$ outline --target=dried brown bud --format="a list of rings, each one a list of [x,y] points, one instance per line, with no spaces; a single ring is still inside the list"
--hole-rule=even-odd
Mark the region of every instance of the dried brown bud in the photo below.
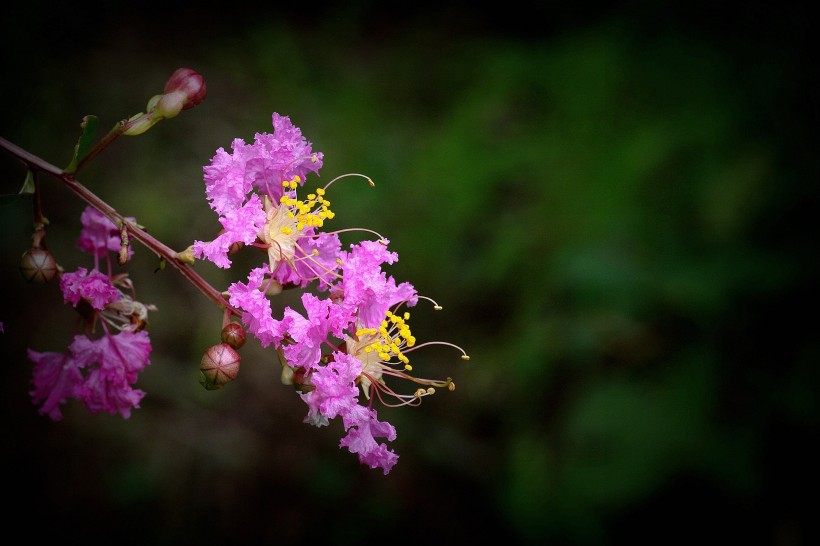
[[[24,278],[29,282],[42,284],[50,281],[57,275],[58,267],[55,259],[49,251],[42,248],[31,248],[23,254],[20,264],[20,270]]]
[[[235,349],[226,343],[222,343],[211,347],[207,349],[201,361],[199,383],[208,390],[216,390],[231,382],[237,377],[240,366],[240,356]]]
[[[246,341],[246,333],[243,327],[239,324],[235,322],[231,322],[222,329],[221,336],[222,343],[226,343],[236,350],[240,349]]]

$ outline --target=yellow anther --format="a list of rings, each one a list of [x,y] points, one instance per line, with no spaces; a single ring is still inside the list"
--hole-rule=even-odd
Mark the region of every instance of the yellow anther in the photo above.
[[[426,392],[427,392],[428,395],[431,395],[435,393],[435,389],[433,387],[429,387]]]
[[[288,182],[290,181],[282,181],[282,186],[284,187],[288,187],[290,183]]]
[[[410,364],[405,364],[404,369],[407,371],[412,371],[413,368],[412,367]]]
[[[455,386],[454,382],[450,382],[448,385],[448,387],[449,391],[453,392],[455,390]]]
[[[410,313],[408,312],[404,312],[403,316],[404,320],[409,320],[410,316]]]
[[[467,355],[463,355],[462,354],[461,359],[466,361],[470,360],[470,357]]]
[[[443,309],[442,306],[438,305],[435,305],[434,307],[434,311],[435,310],[439,311]]]

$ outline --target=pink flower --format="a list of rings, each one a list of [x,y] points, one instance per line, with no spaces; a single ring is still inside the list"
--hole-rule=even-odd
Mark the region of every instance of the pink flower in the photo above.
[[[224,231],[211,242],[195,241],[193,247],[195,257],[208,259],[221,268],[229,268],[231,264],[228,254],[230,248],[234,243],[241,242],[245,244],[251,244],[257,239],[257,235],[264,225],[266,220],[266,215],[258,195],[254,194],[244,203],[237,208],[225,211],[219,219]]]
[[[80,250],[97,257],[104,257],[109,252],[118,252],[122,244],[119,228],[106,216],[93,207],[87,206],[81,215],[82,230],[77,245]],[[129,244],[128,250],[129,258],[134,254]],[[125,218],[129,221],[135,222],[135,218]]]
[[[383,263],[392,264],[398,260],[398,255],[387,250],[387,239],[382,242],[372,241],[364,241],[357,245],[351,245],[351,252],[340,252],[343,276],[337,287],[343,294],[343,304],[346,308],[357,311],[360,325],[367,328],[378,327],[384,318],[386,311],[397,303],[406,302],[408,306],[414,306],[417,302],[417,294],[413,286],[406,282],[397,285],[393,277],[389,277],[380,269]]]
[[[413,376],[408,354],[423,345],[445,344],[457,348],[467,360],[466,352],[447,342],[428,342],[417,346],[408,324],[409,312],[398,313],[400,306],[415,306],[420,297],[411,283],[399,283],[383,271],[383,265],[396,263],[399,255],[387,249],[388,239],[361,242],[342,252],[338,234],[360,228],[321,232],[325,221],[335,217],[325,196],[328,187],[345,176],[359,176],[374,185],[368,177],[354,173],[337,177],[311,193],[301,194],[306,175],[322,168],[322,153],[313,153],[310,144],[288,118],[273,113],[274,134],[256,134],[252,145],[240,139],[233,140],[230,154],[220,147],[204,171],[206,196],[224,229],[213,241],[194,241],[193,255],[227,269],[231,264],[228,256],[235,243],[267,251],[267,265],[251,270],[246,282],[234,282],[227,290],[231,306],[241,311],[244,327],[266,347],[274,344],[283,365],[282,382],[294,386],[309,408],[304,422],[325,427],[329,420],[341,416],[346,435],[339,444],[359,456],[360,462],[389,473],[399,457],[377,438],[395,440],[396,432],[392,424],[380,421],[371,406],[376,399],[390,406],[417,405],[438,388],[455,389],[451,379],[426,379]],[[278,294],[285,286],[306,288],[315,281],[317,290],[329,292],[326,300],[309,293],[302,294],[303,314],[287,306],[281,320],[273,319],[269,294]],[[395,391],[388,381],[405,379],[419,386],[409,393]],[[366,399],[367,406],[359,405],[359,395]]]
[[[233,283],[228,289],[229,297],[229,304],[243,311],[242,320],[246,327],[247,331],[254,335],[260,342],[262,346],[266,347],[272,343],[278,346],[287,330],[287,324],[273,319],[270,302],[261,288],[269,281],[265,277],[267,270],[264,266],[251,271],[246,285],[240,282]]]
[[[141,400],[145,395],[144,391],[132,389],[131,385],[136,382],[139,372],[150,364],[149,357],[151,346],[147,332],[143,331],[136,332],[123,331],[115,335],[107,335],[95,340],[82,336],[76,336],[69,349],[87,373],[85,382],[79,393],[79,397],[90,412],[95,413],[106,411],[111,414],[119,413],[123,418],[128,419],[132,408],[138,408]]]
[[[49,416],[53,421],[60,421],[63,417],[59,407],[68,399],[76,397],[83,382],[83,377],[78,363],[72,355],[64,353],[48,352],[36,352],[28,349],[28,357],[34,364],[33,377],[34,389],[29,392],[35,405],[42,403],[38,413]]]
[[[213,209],[221,215],[230,210],[239,209],[249,193],[254,187],[277,204],[283,193],[282,181],[292,180],[297,174],[303,182],[308,172],[318,173],[322,165],[323,154],[312,152],[310,143],[304,139],[300,129],[294,126],[287,117],[274,113],[272,119],[274,134],[257,133],[253,144],[247,144],[241,139],[235,139],[232,144],[232,153],[228,153],[222,148],[218,149],[209,166],[204,167],[206,188],[206,195]]]
[[[151,348],[149,337],[146,331],[135,332],[123,331],[115,335],[106,335],[98,339],[91,339],[83,335],[76,335],[67,353],[41,353],[29,350],[28,357],[35,365],[33,375],[34,388],[30,393],[35,404],[43,403],[38,411],[56,421],[63,418],[60,407],[69,398],[80,399],[91,413],[107,411],[111,414],[119,413],[125,419],[129,418],[132,407],[137,409],[145,392],[131,388],[138,378],[138,373],[148,365]]]
[[[284,193],[283,182],[295,180],[303,182],[308,172],[318,173],[322,165],[323,154],[312,152],[310,143],[303,138],[301,130],[291,124],[289,118],[273,113],[274,134],[257,133],[253,144],[248,145],[241,139],[235,139],[232,144],[232,153],[228,153],[222,148],[218,149],[209,166],[204,167],[206,190],[206,195],[213,210],[219,214],[224,231],[216,240],[209,242],[195,241],[193,248],[195,257],[207,259],[224,268],[230,265],[226,252],[236,242],[250,244],[265,231],[264,227],[269,218],[269,203],[277,208]],[[255,189],[257,193],[247,196]]]
[[[305,287],[313,280],[318,280],[318,290],[327,290],[336,278],[336,272],[338,268],[337,258],[340,252],[341,244],[336,234],[322,233],[313,236],[312,231],[305,230],[303,236],[299,238],[296,244],[293,258],[291,262],[280,262],[273,273],[273,278],[283,285],[290,285]]]
[[[256,134],[254,146],[257,150],[257,155],[253,162],[253,169],[249,169],[249,174],[253,174],[252,184],[260,190],[269,194],[271,198],[277,201],[282,194],[281,182],[292,179],[297,176],[304,181],[309,172],[318,173],[323,164],[323,154],[319,152],[313,153],[311,143],[304,138],[300,129],[292,124],[289,117],[273,113],[272,117],[273,133]],[[271,184],[281,186],[275,189]]]
[[[341,415],[347,435],[340,442],[340,447],[347,447],[350,452],[358,454],[360,462],[374,468],[382,468],[386,476],[398,460],[398,456],[384,444],[379,444],[375,438],[383,437],[392,442],[396,437],[396,430],[390,423],[378,421],[376,411],[359,405],[357,399],[358,389],[354,383],[361,372],[361,364],[356,358],[343,353],[335,352],[331,361],[327,365],[314,368],[311,379],[316,389],[301,396],[310,408],[304,421],[319,426],[327,425],[329,420]]]
[[[361,364],[354,358],[343,353],[335,352],[332,360],[325,366],[317,366],[310,377],[315,389],[305,394],[300,395],[310,409],[304,421],[317,426],[324,426],[328,424],[328,420],[348,411],[353,406],[357,405],[358,389],[354,383],[361,371]]]
[[[307,320],[299,313],[288,307],[284,313],[288,333],[293,342],[283,345],[283,352],[289,364],[293,367],[301,367],[308,371],[318,364],[322,354],[322,346],[327,340],[330,333],[338,338],[342,337],[343,331],[348,325],[351,317],[340,307],[328,299],[322,300],[309,293],[304,293],[302,297],[302,302],[307,312]]]
[[[89,272],[84,267],[79,267],[76,272],[63,274],[60,279],[60,288],[63,293],[65,301],[72,303],[75,308],[81,299],[88,301],[94,309],[102,310],[111,303],[120,299],[121,294],[111,283],[109,278],[96,270]]]
[[[392,442],[396,437],[396,430],[390,423],[378,421],[376,411],[372,409],[358,405],[353,407],[343,415],[343,422],[348,435],[341,440],[340,447],[347,447],[350,452],[358,454],[360,462],[367,465],[373,469],[381,467],[386,476],[398,460],[398,456],[384,444],[378,443],[374,438],[383,437]]]

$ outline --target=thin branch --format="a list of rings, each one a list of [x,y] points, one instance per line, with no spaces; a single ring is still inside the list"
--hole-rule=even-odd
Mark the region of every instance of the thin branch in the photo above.
[[[85,202],[107,216],[120,226],[125,226],[131,237],[138,241],[162,259],[176,268],[188,281],[213,302],[221,308],[225,309],[238,316],[240,312],[231,306],[222,294],[193,270],[191,266],[181,261],[177,256],[178,253],[124,217],[112,207],[84,186],[71,175],[67,174],[61,169],[19,147],[0,136],[0,146],[24,163],[28,168],[49,174],[62,183]]]

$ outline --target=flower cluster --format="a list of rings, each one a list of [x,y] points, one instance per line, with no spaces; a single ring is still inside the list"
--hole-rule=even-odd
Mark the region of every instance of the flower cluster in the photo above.
[[[123,245],[119,229],[109,218],[88,206],[81,215],[82,229],[77,245],[79,249],[94,256],[94,267],[90,270],[79,266],[75,272],[59,272],[59,286],[66,303],[70,303],[80,314],[80,333],[75,335],[65,353],[28,351],[29,359],[34,363],[32,399],[39,406],[39,411],[54,420],[62,420],[61,406],[70,398],[79,399],[91,413],[106,412],[128,418],[133,408],[137,408],[145,393],[133,387],[140,373],[149,363],[151,344],[146,328],[148,311],[156,308],[136,301],[132,280],[125,274],[113,275],[110,253],[115,252],[131,255],[131,247]],[[107,263],[107,275],[100,271],[100,259]]]
[[[272,133],[257,133],[252,143],[236,138],[228,151],[220,147],[204,170],[205,195],[221,226],[212,240],[196,240],[182,252],[174,251],[139,226],[133,218],[123,216],[77,181],[76,174],[120,135],[139,136],[164,119],[170,119],[202,102],[207,94],[204,78],[191,68],[174,70],[162,92],[150,98],[145,111],[120,121],[95,144],[96,116],[84,116],[71,164],[62,170],[0,138],[0,146],[28,165],[28,175],[18,197],[34,197],[34,230],[31,244],[20,260],[20,273],[31,283],[45,283],[57,279],[65,303],[74,307],[79,316],[73,338],[64,352],[27,351],[33,367],[31,398],[40,413],[56,421],[63,418],[62,408],[71,398],[80,401],[90,412],[118,414],[127,420],[147,393],[134,387],[142,370],[148,365],[152,348],[147,329],[149,312],[157,309],[138,300],[128,273],[114,273],[111,256],[116,253],[118,266],[124,266],[132,256],[131,239],[139,242],[160,258],[160,267],[170,264],[222,312],[221,341],[205,350],[199,367],[201,385],[208,390],[219,390],[237,378],[241,361],[240,351],[250,334],[281,364],[281,382],[291,386],[308,407],[303,421],[319,428],[338,418],[344,430],[339,446],[358,456],[359,462],[389,474],[399,457],[387,444],[397,439],[395,427],[377,414],[376,402],[388,407],[415,406],[438,389],[455,390],[451,377],[431,379],[417,376],[410,361],[414,351],[429,345],[447,345],[469,360],[462,348],[445,341],[418,342],[411,331],[409,309],[425,299],[436,311],[442,308],[408,282],[399,282],[384,269],[399,259],[387,238],[367,228],[328,231],[324,226],[335,218],[328,189],[342,178],[357,177],[374,187],[371,179],[361,174],[343,174],[309,191],[305,189],[308,177],[318,177],[324,160],[286,115],[272,114]],[[76,247],[92,258],[91,266],[65,272],[45,244],[47,222],[41,208],[39,174],[49,174],[88,204],[81,217],[82,228]],[[219,291],[192,269],[198,258],[225,270],[232,267],[231,256],[241,251],[259,252],[261,257],[244,278]],[[274,317],[270,299],[286,289],[301,289],[301,308],[287,307]],[[364,233],[362,239],[343,248],[341,233]],[[0,320],[0,334],[7,325]]]
[[[232,265],[229,256],[237,247],[254,247],[264,251],[267,259],[249,273],[246,282],[234,282],[228,290],[230,304],[240,311],[245,328],[265,347],[272,345],[281,357],[283,382],[294,386],[309,408],[304,422],[323,427],[339,416],[346,433],[339,445],[358,455],[360,462],[389,473],[399,457],[380,440],[393,441],[397,433],[392,425],[379,419],[372,402],[377,399],[386,405],[415,405],[438,388],[455,389],[452,379],[426,379],[413,376],[408,354],[424,345],[443,344],[455,347],[466,361],[467,355],[459,347],[440,341],[417,344],[408,324],[409,313],[401,308],[415,306],[421,297],[409,282],[398,282],[383,270],[383,265],[396,263],[399,255],[387,249],[390,241],[374,232],[377,240],[364,240],[343,250],[338,232],[323,231],[324,223],[334,218],[326,192],[339,177],[300,198],[299,193],[310,173],[319,174],[324,154],[312,151],[312,146],[287,117],[273,113],[273,133],[256,134],[253,144],[236,138],[230,153],[220,148],[205,171],[206,196],[223,229],[212,241],[195,241],[191,248],[194,256],[226,269]],[[316,293],[305,291],[300,299],[305,311],[286,308],[281,319],[273,316],[269,297],[287,287],[314,288]],[[401,394],[388,384],[388,380],[408,380],[418,386],[411,393]]]

